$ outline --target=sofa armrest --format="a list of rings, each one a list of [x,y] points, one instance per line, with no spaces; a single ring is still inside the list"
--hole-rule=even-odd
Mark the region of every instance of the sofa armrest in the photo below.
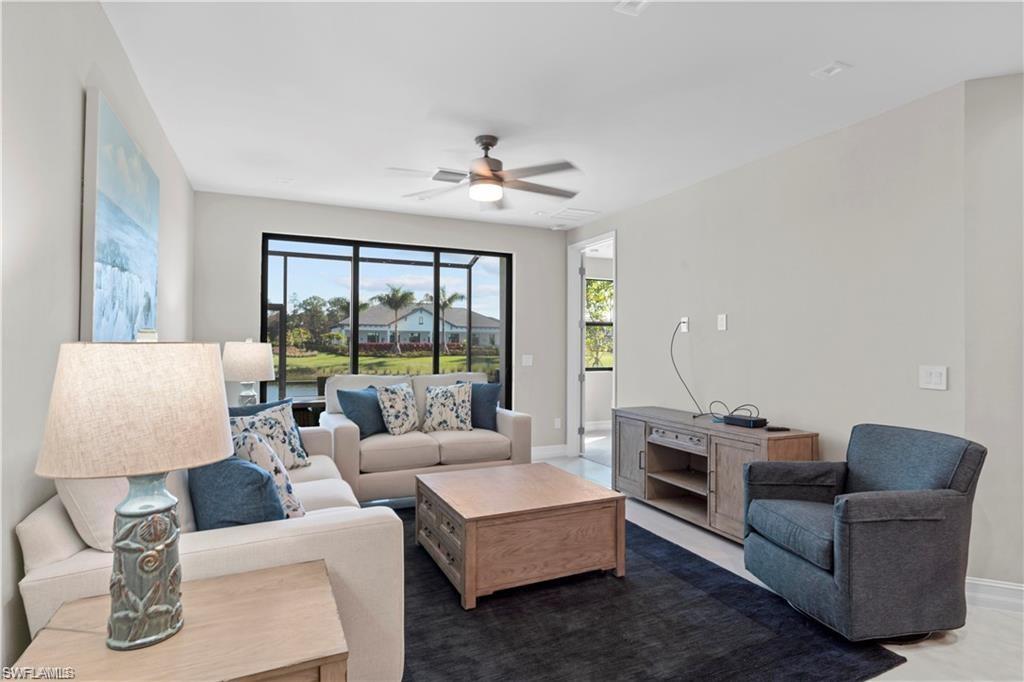
[[[320,427],[331,432],[333,440],[333,457],[342,477],[352,488],[358,499],[359,493],[358,487],[360,467],[360,436],[358,426],[343,414],[323,412],[319,417]]]
[[[500,407],[497,411],[497,431],[511,440],[511,462],[519,464],[530,463],[532,459],[532,420],[529,414],[515,412]]]
[[[29,573],[37,568],[69,558],[87,547],[86,543],[80,537],[58,495],[54,495],[46,502],[36,509],[17,525],[15,530],[21,547],[25,572]]]
[[[401,680],[404,662],[404,578],[402,522],[390,508],[336,508],[312,512],[301,518],[181,534],[179,550],[183,576],[186,581],[209,578],[301,562],[324,560],[350,650],[348,673],[351,680]],[[111,570],[111,554],[87,548],[70,558],[29,573],[19,584],[32,634],[42,628],[63,602],[107,593]],[[184,616],[188,625],[188,602]]]
[[[752,462],[744,465],[744,520],[751,502],[756,499],[782,499],[832,503],[844,488],[846,475],[846,462],[803,462],[778,461],[776,462]],[[745,520],[744,525],[744,537],[750,531]]]
[[[333,458],[333,435],[330,430],[323,427],[299,427],[302,444],[308,455],[325,455]]]

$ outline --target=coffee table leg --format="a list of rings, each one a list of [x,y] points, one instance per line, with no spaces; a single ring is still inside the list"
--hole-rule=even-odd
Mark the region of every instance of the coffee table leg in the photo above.
[[[618,499],[616,506],[616,562],[615,575],[620,578],[625,576],[625,499]]]

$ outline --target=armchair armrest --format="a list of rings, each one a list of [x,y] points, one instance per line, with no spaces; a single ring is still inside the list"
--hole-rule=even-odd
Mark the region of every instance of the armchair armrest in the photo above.
[[[360,436],[358,426],[343,414],[323,412],[319,417],[320,427],[331,432],[333,439],[333,458],[343,478],[352,488],[358,499],[359,493],[358,487],[360,466]]]
[[[529,463],[532,458],[532,420],[529,414],[515,412],[500,407],[497,411],[497,431],[511,440],[511,461],[515,463]]]
[[[861,523],[895,521],[942,521],[966,502],[965,494],[949,489],[937,489],[935,490],[904,490],[863,492],[840,495],[835,500],[834,517],[837,523]]]
[[[806,462],[778,461],[776,462],[752,462],[744,465],[744,519],[752,501],[759,499],[781,499],[831,503],[844,490],[846,475],[846,463],[821,461]],[[749,532],[749,528],[744,520],[744,535]]]

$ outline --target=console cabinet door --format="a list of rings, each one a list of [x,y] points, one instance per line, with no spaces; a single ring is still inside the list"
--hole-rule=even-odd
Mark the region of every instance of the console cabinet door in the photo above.
[[[746,442],[712,437],[710,445],[709,462],[709,522],[713,528],[741,540],[743,536],[744,508],[744,493],[743,470],[744,464],[762,459],[759,446]]]
[[[644,466],[643,460],[646,456],[646,424],[642,421],[621,417],[617,417],[615,423],[615,478],[614,485],[615,489],[625,494],[636,497],[643,498],[645,493]]]

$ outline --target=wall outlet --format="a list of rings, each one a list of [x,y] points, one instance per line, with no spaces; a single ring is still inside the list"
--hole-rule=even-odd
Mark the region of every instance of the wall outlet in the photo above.
[[[523,354],[522,357],[521,363],[523,367],[528,367],[533,366],[533,359],[534,359],[532,354]]]
[[[948,387],[947,374],[948,376],[948,366],[931,366],[921,365],[919,368],[919,388],[927,390],[940,390],[945,391]]]
[[[720,331],[727,331],[727,313],[722,313],[717,315],[717,329]]]
[[[557,429],[561,429],[562,427],[562,420],[560,417],[556,417],[555,419],[554,417],[554,428]]]
[[[687,316],[680,317],[679,326],[679,331],[683,333],[688,333],[689,329],[688,330],[689,320]]]

